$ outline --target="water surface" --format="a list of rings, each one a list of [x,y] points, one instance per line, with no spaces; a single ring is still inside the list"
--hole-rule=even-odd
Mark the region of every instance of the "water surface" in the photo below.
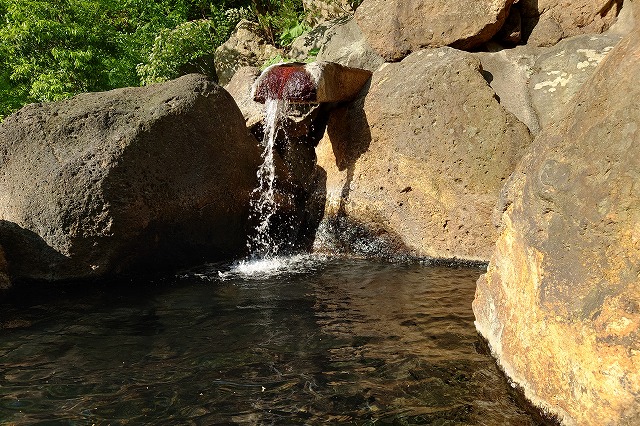
[[[300,257],[266,273],[254,265],[209,265],[140,289],[140,283],[132,282],[73,296],[62,294],[47,302],[0,304],[0,420],[5,424],[155,424],[328,424],[459,425],[537,425],[530,415],[516,403],[512,391],[482,347],[473,325],[471,303],[480,269],[380,263],[370,261]]]

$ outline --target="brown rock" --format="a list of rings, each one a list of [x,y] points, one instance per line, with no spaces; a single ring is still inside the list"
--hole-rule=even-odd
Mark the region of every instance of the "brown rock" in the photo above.
[[[259,152],[256,141],[248,132],[241,114],[230,95],[215,83],[203,76],[193,74],[162,84],[79,95],[66,101],[29,105],[0,123],[0,241],[11,267],[11,277],[56,280],[101,277],[122,272],[149,272],[161,268],[238,255],[245,251],[245,229],[251,191],[256,185]]]
[[[257,126],[262,124],[265,114],[264,105],[253,100],[252,92],[252,88],[255,81],[261,73],[260,69],[256,67],[246,66],[238,69],[228,84],[224,88],[232,95],[244,117],[248,128],[253,129]]]
[[[640,177],[637,172],[640,161],[640,84],[640,36],[637,32],[622,40],[600,65],[593,77],[584,85],[561,120],[538,136],[506,187],[501,204],[504,210],[502,231],[486,275],[479,280],[473,307],[478,330],[486,338],[504,370],[535,404],[556,415],[567,425],[640,425],[640,233]]]
[[[335,21],[330,25],[325,34],[325,38],[317,57],[317,61],[326,61],[338,63],[342,65],[374,71],[386,61],[372,48],[366,40],[355,19],[350,19],[346,21]]]
[[[388,251],[401,250],[412,255],[488,261],[497,233],[491,223],[491,214],[504,180],[508,177],[531,138],[526,127],[498,104],[493,92],[481,75],[479,61],[469,54],[449,48],[416,52],[398,63],[384,65],[374,73],[367,97],[331,114],[325,138],[317,149],[318,163],[327,173],[327,219],[340,216],[367,229],[369,234],[384,239]],[[351,248],[359,251],[357,237]]]
[[[281,50],[269,44],[260,34],[257,24],[244,20],[242,20],[236,27],[235,31],[227,41],[216,49],[215,56],[215,65],[218,78],[219,84],[223,86],[229,82],[237,70],[244,66],[262,66],[265,62],[278,56],[282,56],[285,54]]]
[[[543,0],[519,0],[522,10],[523,30],[528,43],[537,46],[550,46],[565,38],[583,34],[601,33],[610,27],[615,21],[617,16],[620,11],[621,1],[601,0],[579,0],[575,1]]]
[[[620,40],[621,36],[615,35],[600,34],[576,36],[562,41],[556,45],[547,49],[536,59],[528,86],[531,96],[532,104],[537,114],[541,126],[544,127],[558,120],[559,116],[572,101],[573,97],[594,72],[597,66]]]
[[[369,44],[388,61],[396,61],[421,48],[449,46],[465,50],[474,48],[489,40],[500,30],[506,19],[513,0],[472,0],[455,2],[418,0],[405,1],[397,0],[365,0],[356,11],[355,17]]]
[[[505,45],[512,46],[519,44],[522,39],[522,19],[520,7],[519,3],[514,3],[511,8],[505,23],[496,35],[496,39]]]
[[[532,103],[529,87],[529,81],[534,71],[535,62],[540,53],[538,48],[533,48],[529,46],[517,46],[512,49],[502,49],[496,52],[478,52],[473,54],[481,60],[483,74],[493,90],[495,91],[501,105],[508,111],[512,113],[529,128],[530,132],[535,135],[540,131],[540,123]]]
[[[253,90],[254,100],[263,103],[268,99],[285,99],[291,103],[328,103],[349,102],[355,98],[372,75],[371,71],[343,66],[339,64],[328,62],[313,62],[308,64],[294,63],[277,64],[268,68],[259,76],[254,85]]]
[[[295,40],[290,47],[288,57],[300,62],[308,62],[311,51],[315,49],[318,53],[315,59],[319,62],[333,62],[350,67],[374,71],[385,61],[366,41],[353,16],[323,22]]]
[[[353,13],[353,9],[349,1],[345,0],[302,0],[303,6],[307,15],[316,21],[319,21],[337,18],[347,14]]]

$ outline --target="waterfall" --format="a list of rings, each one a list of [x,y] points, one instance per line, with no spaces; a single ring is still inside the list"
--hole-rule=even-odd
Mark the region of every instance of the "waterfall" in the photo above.
[[[251,204],[251,216],[257,223],[254,234],[250,236],[247,245],[251,256],[255,258],[269,258],[277,255],[283,242],[276,241],[272,235],[273,220],[278,206],[275,196],[275,187],[276,179],[274,159],[274,149],[276,137],[281,123],[286,116],[288,108],[287,100],[277,99],[267,99],[265,103],[265,110],[266,114],[263,139],[262,144],[264,149],[262,154],[263,162],[257,172],[258,180],[258,187],[254,189]]]

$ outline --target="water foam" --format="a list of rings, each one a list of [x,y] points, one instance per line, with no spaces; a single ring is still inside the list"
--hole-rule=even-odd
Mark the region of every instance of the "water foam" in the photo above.
[[[290,256],[281,256],[242,260],[235,263],[226,271],[217,271],[218,278],[224,281],[233,279],[254,280],[261,280],[286,275],[291,275],[311,272],[314,271],[327,260],[327,256],[310,254],[299,254]]]

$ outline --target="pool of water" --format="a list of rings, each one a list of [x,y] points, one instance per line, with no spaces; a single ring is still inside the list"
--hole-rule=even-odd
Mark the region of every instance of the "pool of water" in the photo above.
[[[327,424],[460,425],[534,425],[539,424],[517,403],[512,390],[482,346],[474,328],[471,307],[476,282],[482,269],[437,267],[418,264],[393,264],[358,260],[300,257],[266,264],[209,265],[152,283],[118,283],[84,292],[80,289],[64,290],[41,301],[0,303],[0,417],[2,424],[155,424]]]

